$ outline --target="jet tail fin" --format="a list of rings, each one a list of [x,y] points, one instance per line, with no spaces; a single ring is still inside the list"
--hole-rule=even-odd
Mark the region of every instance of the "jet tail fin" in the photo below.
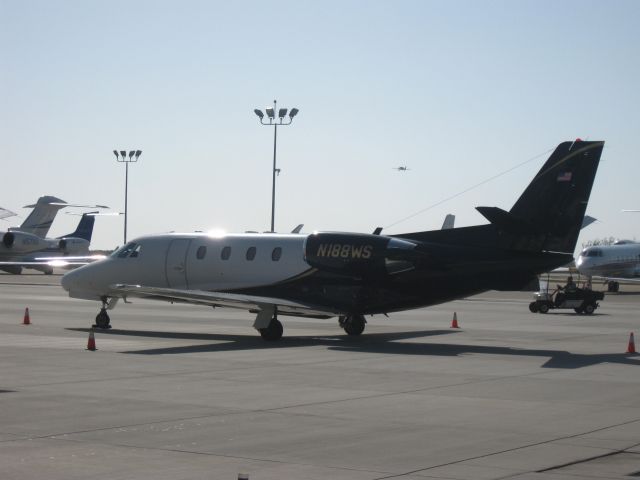
[[[519,235],[518,243],[530,244],[528,249],[573,253],[581,227],[604,145],[604,141],[583,141],[577,140],[573,142],[563,142],[558,146],[508,213],[508,218],[500,214],[501,219],[519,227],[528,229],[527,235]]]
[[[60,238],[68,237],[81,238],[91,242],[92,235],[95,222],[95,212],[90,212],[82,215],[82,216],[75,231],[71,233]]]
[[[43,196],[38,199],[36,204],[26,206],[25,208],[33,208],[32,211],[20,226],[16,230],[33,234],[44,239],[48,233],[53,221],[56,216],[58,211],[66,206],[66,202],[56,197],[50,196]]]

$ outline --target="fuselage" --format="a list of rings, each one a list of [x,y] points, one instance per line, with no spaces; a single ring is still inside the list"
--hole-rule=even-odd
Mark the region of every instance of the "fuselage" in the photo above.
[[[568,262],[566,256],[518,253],[499,249],[433,244],[377,235],[320,232],[312,234],[232,234],[216,237],[201,233],[156,235],[141,237],[114,252],[110,257],[67,273],[61,282],[71,297],[96,300],[114,296],[112,286],[122,284],[195,291],[225,292],[291,300],[323,308],[327,313],[383,313],[431,305],[492,289],[513,289],[522,286],[548,267]]]

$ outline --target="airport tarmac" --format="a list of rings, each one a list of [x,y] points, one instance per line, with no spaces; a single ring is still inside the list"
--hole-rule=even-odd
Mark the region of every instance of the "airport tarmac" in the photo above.
[[[98,310],[98,303],[69,299],[59,285],[59,275],[0,275],[0,479],[236,479],[243,472],[252,480],[315,479],[375,480],[380,479],[626,479],[640,477],[640,356],[625,353],[631,330],[640,334],[640,292],[607,295],[594,315],[582,316],[566,310],[543,315],[528,312],[531,293],[494,292],[421,310],[372,317],[362,337],[350,338],[339,329],[336,320],[305,320],[282,317],[286,336],[278,343],[265,343],[251,327],[253,319],[247,312],[146,301],[118,305],[111,315],[113,330],[96,332],[97,351],[86,351],[88,330]],[[30,308],[31,325],[22,325],[25,306]],[[454,310],[461,328],[450,328]]]

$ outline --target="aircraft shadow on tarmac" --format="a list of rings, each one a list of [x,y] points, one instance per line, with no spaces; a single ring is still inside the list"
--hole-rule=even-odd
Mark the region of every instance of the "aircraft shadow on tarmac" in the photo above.
[[[640,366],[640,357],[625,353],[577,354],[560,350],[525,349],[496,346],[432,343],[411,343],[406,340],[417,338],[455,334],[457,330],[434,330],[386,333],[371,333],[358,337],[350,337],[344,334],[324,336],[293,336],[283,337],[279,342],[266,342],[256,335],[204,334],[188,333],[129,330],[110,329],[112,330],[100,331],[100,335],[113,335],[176,339],[212,341],[216,343],[126,351],[120,353],[148,355],[164,355],[266,349],[274,349],[325,346],[329,349],[337,351],[405,355],[436,356],[459,356],[467,354],[522,356],[549,358],[540,368],[575,369],[605,363],[614,363]],[[67,330],[89,332],[90,329],[70,328]]]

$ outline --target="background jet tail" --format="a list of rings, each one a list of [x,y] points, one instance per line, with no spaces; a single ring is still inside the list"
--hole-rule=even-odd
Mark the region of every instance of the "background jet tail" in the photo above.
[[[90,212],[82,215],[82,216],[75,231],[72,233],[59,238],[64,238],[69,237],[85,239],[89,242],[91,242],[92,235],[95,221],[95,214],[98,212]]]
[[[27,206],[24,208],[34,208],[29,215],[19,227],[14,229],[24,232],[33,234],[42,238],[46,237],[58,211],[66,206],[66,202],[56,197],[50,196],[41,196],[38,200],[36,204]]]

